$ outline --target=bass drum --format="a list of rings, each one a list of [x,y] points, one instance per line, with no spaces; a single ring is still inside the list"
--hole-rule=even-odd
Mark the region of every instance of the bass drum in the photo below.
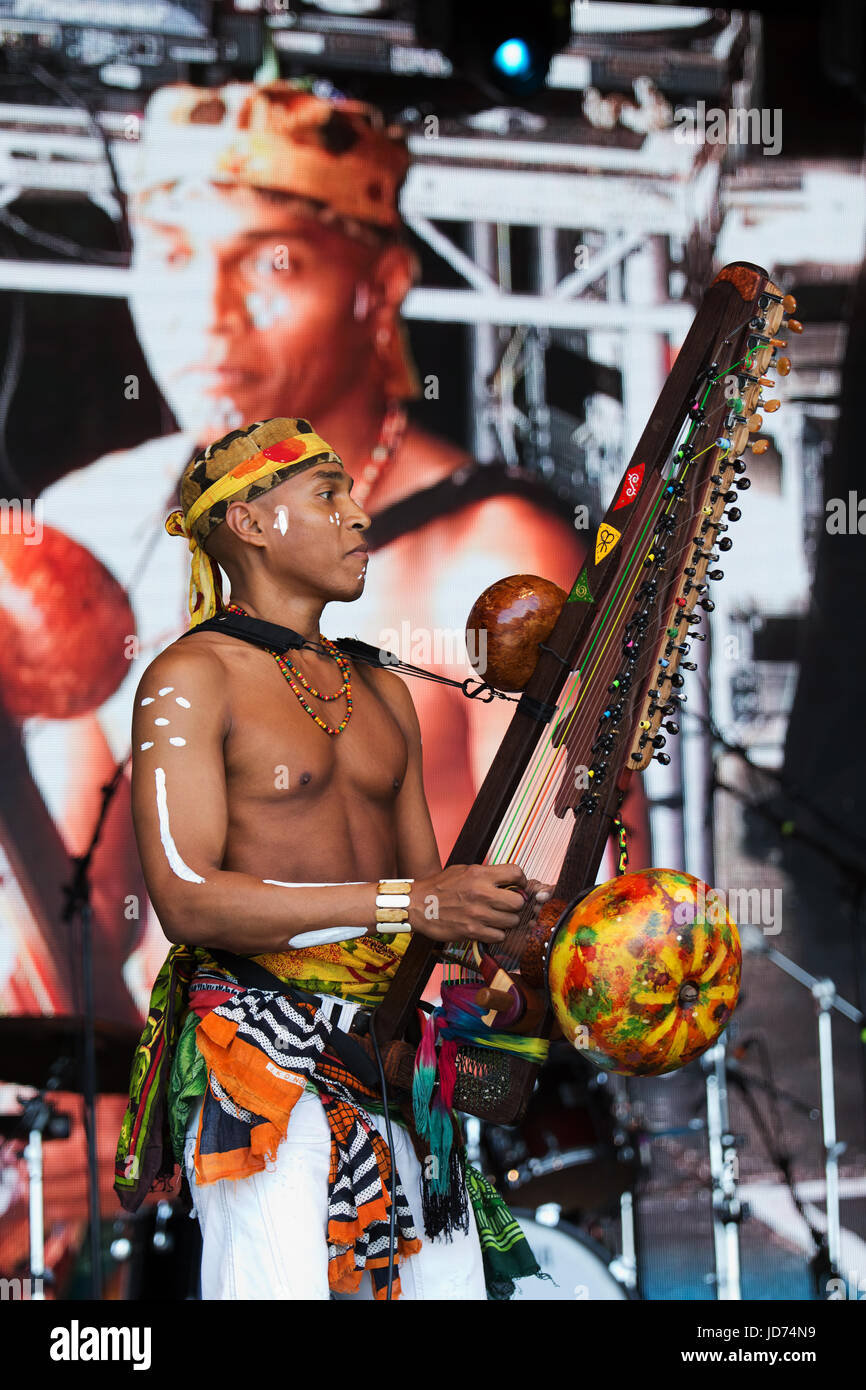
[[[616,1301],[636,1298],[636,1294],[620,1282],[611,1271],[612,1258],[610,1253],[568,1222],[561,1221],[554,1227],[537,1222],[532,1211],[514,1210],[513,1212],[543,1272],[550,1275],[552,1279],[526,1278],[517,1281],[515,1300],[548,1301]]]

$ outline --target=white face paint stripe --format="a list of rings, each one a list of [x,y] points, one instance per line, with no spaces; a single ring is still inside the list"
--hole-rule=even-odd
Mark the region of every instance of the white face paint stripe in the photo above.
[[[205,879],[194,872],[183,860],[178,851],[170,830],[166,792],[165,770],[158,766],[155,771],[156,794],[160,833],[160,837],[171,869],[180,878],[189,882],[204,883]]]
[[[191,708],[190,702],[183,697],[180,696],[176,696],[176,703],[184,708]]]
[[[306,947],[329,944],[366,935],[366,929],[347,926],[306,932],[291,938],[287,943],[289,947],[300,949]]]

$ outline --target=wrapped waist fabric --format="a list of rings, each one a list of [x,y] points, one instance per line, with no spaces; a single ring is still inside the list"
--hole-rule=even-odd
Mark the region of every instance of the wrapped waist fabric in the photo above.
[[[411,933],[403,932],[391,935],[364,936],[340,942],[260,955],[252,958],[283,982],[296,985],[310,992],[334,995],[366,1005],[374,1005],[384,998],[394,974],[409,943]]]
[[[397,1261],[421,1249],[410,1210],[386,1144],[364,1108],[365,1100],[380,1107],[381,1096],[348,1071],[331,1044],[333,1026],[313,1002],[281,992],[240,985],[229,969],[203,948],[175,946],[170,952],[154,987],[148,1018],[132,1069],[129,1105],[122,1125],[115,1166],[115,1188],[124,1207],[135,1211],[151,1186],[169,1182],[174,1171],[169,1095],[172,1067],[179,1040],[194,1028],[195,1053],[205,1061],[207,1081],[195,1152],[196,1180],[201,1183],[240,1178],[265,1168],[285,1135],[294,1104],[309,1084],[318,1091],[331,1131],[328,1238],[330,1286],[337,1292],[356,1290],[366,1268],[370,1270],[376,1297],[383,1297],[387,1281],[388,1233],[391,1203],[396,1204]],[[380,957],[373,957],[381,977]]]
[[[314,989],[323,964],[350,971],[349,978],[328,982],[330,994],[373,1001],[382,996],[409,937],[400,935],[384,942],[393,956],[384,969],[375,938],[362,938],[363,953],[343,949],[358,942],[340,943],[340,960],[322,961],[314,947],[302,979],[296,971],[285,989],[266,990],[241,983],[226,964],[204,948],[179,945],[171,949],[153,987],[147,1021],[131,1068],[129,1101],[118,1140],[114,1184],[123,1208],[135,1212],[151,1189],[173,1183],[177,1142],[193,1105],[204,1095],[196,1146],[196,1177],[199,1182],[236,1179],[265,1167],[286,1131],[294,1104],[305,1088],[317,1090],[331,1128],[328,1237],[330,1286],[340,1292],[354,1290],[369,1267],[375,1295],[384,1297],[387,1280],[388,1223],[394,1202],[398,1261],[421,1248],[408,1204],[385,1141],[369,1118],[369,1110],[382,1113],[382,1094],[359,1079],[338,1054],[337,1031],[314,1001],[300,998],[296,989]],[[481,1237],[490,1298],[511,1297],[515,1278],[540,1272],[517,1223],[488,1181],[464,1163],[461,1152],[452,1230],[468,1222],[467,1196]],[[411,1106],[407,1106],[403,1119],[412,1135]]]

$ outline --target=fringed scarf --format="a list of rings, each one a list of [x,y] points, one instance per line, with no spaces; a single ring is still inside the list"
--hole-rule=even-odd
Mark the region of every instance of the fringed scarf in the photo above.
[[[463,1210],[458,1200],[466,1190],[463,1156],[458,1146],[460,1131],[453,1110],[458,1049],[461,1042],[514,1052],[540,1064],[545,1060],[549,1047],[548,1040],[492,1031],[483,1022],[484,1011],[475,1001],[478,987],[474,985],[442,984],[442,1005],[427,1016],[415,1063],[412,1090],[413,1112],[417,1132],[430,1148],[429,1171],[422,1193],[425,1230],[450,1234],[451,1230],[462,1229]]]

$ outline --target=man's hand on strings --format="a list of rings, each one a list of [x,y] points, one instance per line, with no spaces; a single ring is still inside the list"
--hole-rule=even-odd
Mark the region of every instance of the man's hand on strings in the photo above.
[[[474,865],[452,865],[424,879],[416,879],[410,897],[409,918],[411,929],[440,941],[472,939],[487,944],[505,941],[507,931],[520,925],[525,904],[531,902],[533,907],[531,922],[535,921],[542,906],[552,896],[553,886],[537,880],[528,880],[517,864]]]

